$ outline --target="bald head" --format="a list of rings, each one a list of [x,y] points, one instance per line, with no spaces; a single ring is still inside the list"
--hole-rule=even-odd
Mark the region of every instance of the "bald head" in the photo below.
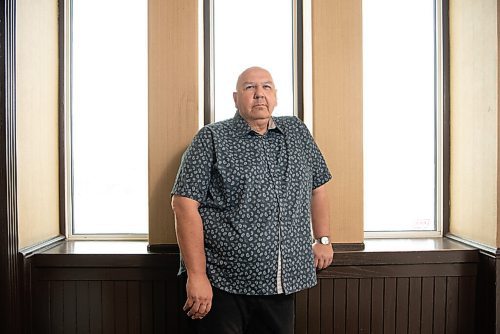
[[[261,72],[263,74],[267,75],[270,79],[274,86],[274,83],[272,77],[269,71],[265,69],[260,67],[255,66],[245,69],[238,77],[238,78],[236,86],[236,91],[241,88],[243,83],[244,83],[248,76],[250,76],[255,73]]]

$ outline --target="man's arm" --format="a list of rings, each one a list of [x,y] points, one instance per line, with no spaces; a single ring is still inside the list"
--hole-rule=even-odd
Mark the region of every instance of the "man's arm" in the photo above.
[[[330,236],[329,211],[328,200],[326,186],[323,185],[316,188],[312,191],[311,210],[312,227],[314,238],[318,238],[322,236]],[[314,243],[313,247],[315,266],[318,269],[323,269],[328,267],[333,262],[333,249],[331,245],[323,245],[319,243]]]
[[[212,296],[212,288],[210,283],[206,274],[206,259],[204,247],[203,227],[201,217],[198,210],[199,202],[186,197],[174,195],[172,199],[172,206],[175,216],[177,238],[180,250],[187,270],[188,278],[186,287],[187,299],[183,308],[191,318],[196,319],[202,318],[211,310]]]

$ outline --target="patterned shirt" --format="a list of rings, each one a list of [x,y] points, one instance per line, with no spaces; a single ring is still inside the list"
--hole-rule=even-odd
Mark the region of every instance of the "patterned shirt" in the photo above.
[[[205,126],[198,133],[184,154],[173,189],[172,194],[190,198],[200,203],[199,212],[202,217],[208,277],[214,287],[233,293],[252,295],[268,295],[277,293],[278,257],[280,253],[281,281],[283,291],[288,294],[314,286],[316,282],[311,234],[310,207],[312,190],[329,181],[331,177],[323,157],[305,125],[295,117],[273,117],[275,126],[262,135],[252,130],[244,119],[237,113],[234,118]],[[186,269],[181,261],[181,272]]]

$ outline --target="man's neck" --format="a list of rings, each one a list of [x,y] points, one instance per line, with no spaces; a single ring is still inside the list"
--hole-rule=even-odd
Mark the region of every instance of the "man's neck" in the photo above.
[[[247,122],[252,130],[262,135],[266,133],[268,129],[269,119],[269,118],[265,119],[261,119],[249,121],[247,119]]]

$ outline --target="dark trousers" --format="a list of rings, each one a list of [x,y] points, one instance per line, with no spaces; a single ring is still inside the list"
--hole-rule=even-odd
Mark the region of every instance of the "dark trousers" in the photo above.
[[[294,334],[294,295],[284,295],[254,296],[234,294],[223,291],[219,289],[213,288],[213,298],[211,311],[201,320],[193,320],[188,318],[190,333],[205,334],[280,334]],[[182,303],[186,302],[184,297]]]

